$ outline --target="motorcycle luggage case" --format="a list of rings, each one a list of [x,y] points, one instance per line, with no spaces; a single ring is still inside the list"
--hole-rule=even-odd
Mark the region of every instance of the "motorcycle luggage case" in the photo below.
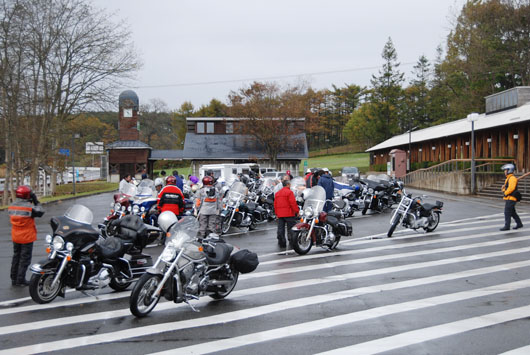
[[[353,231],[351,223],[348,221],[342,221],[338,224],[337,229],[338,233],[342,236],[351,236]]]
[[[256,253],[251,252],[247,249],[243,249],[235,253],[231,256],[231,263],[235,268],[237,270],[241,273],[248,273],[254,271],[257,267],[259,263],[258,257]]]

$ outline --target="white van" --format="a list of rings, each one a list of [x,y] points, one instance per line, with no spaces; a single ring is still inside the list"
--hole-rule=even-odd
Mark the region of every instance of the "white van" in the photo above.
[[[204,178],[206,170],[212,170],[216,179],[223,178],[221,179],[225,180],[233,174],[249,174],[251,170],[256,173],[259,173],[259,164],[208,164],[200,167],[199,170],[200,179]]]

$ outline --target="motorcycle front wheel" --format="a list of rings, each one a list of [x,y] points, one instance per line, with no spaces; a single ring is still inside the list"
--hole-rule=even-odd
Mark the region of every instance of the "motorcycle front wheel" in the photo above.
[[[430,232],[434,231],[437,227],[439,223],[440,218],[440,214],[435,212],[431,212],[431,219],[429,223],[425,228],[426,232]]]
[[[222,232],[222,234],[227,234],[230,228],[230,215],[227,216],[223,217],[221,224]]]
[[[39,304],[43,304],[48,303],[52,301],[56,298],[60,291],[62,286],[62,282],[60,280],[52,289],[51,285],[56,275],[54,274],[33,274],[30,281],[29,288],[30,295],[33,300]]]
[[[211,298],[216,299],[222,299],[228,296],[232,291],[235,287],[237,283],[239,275],[239,272],[232,268],[231,271],[231,276],[232,282],[228,285],[224,285],[219,288],[223,290],[216,291],[215,293],[214,293],[210,295]]]
[[[131,313],[137,317],[145,317],[154,309],[160,298],[161,294],[155,295],[154,293],[158,286],[161,280],[161,276],[145,273],[140,278],[135,285],[130,296],[130,307]]]
[[[308,232],[310,231],[306,230],[301,230],[299,231],[293,231],[292,234],[292,239],[291,244],[296,253],[300,254],[298,255],[303,255],[308,253],[312,247],[312,242],[311,237],[307,238]]]
[[[387,237],[390,238],[391,238],[393,233],[395,230],[401,219],[401,215],[400,214],[396,214],[393,221],[392,220],[392,224],[389,230],[388,229]]]

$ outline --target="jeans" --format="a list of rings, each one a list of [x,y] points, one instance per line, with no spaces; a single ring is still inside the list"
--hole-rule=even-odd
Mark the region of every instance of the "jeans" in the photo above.
[[[33,243],[21,244],[13,242],[13,248],[14,252],[12,260],[11,271],[11,280],[16,283],[20,283],[25,281],[26,272],[31,262],[32,255]]]
[[[516,201],[508,200],[506,200],[505,205],[504,213],[505,219],[505,226],[503,227],[510,228],[511,217],[512,219],[512,216],[518,226],[521,226],[522,224],[521,220],[517,213],[515,209]]]
[[[280,244],[282,245],[286,243],[285,234],[285,226],[287,226],[288,232],[288,239],[291,240],[292,231],[292,227],[296,226],[297,221],[296,217],[279,217],[278,219],[277,232],[277,238]]]

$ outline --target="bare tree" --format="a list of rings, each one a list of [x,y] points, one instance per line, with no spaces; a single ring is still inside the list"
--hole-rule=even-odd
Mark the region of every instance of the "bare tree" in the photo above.
[[[139,63],[130,39],[130,32],[122,25],[113,23],[105,12],[96,10],[84,0],[0,0],[2,10],[0,21],[9,31],[2,29],[1,50],[19,53],[18,64],[21,84],[17,86],[2,82],[2,88],[8,96],[13,98],[17,116],[24,120],[10,120],[18,134],[16,145],[9,136],[5,143],[20,160],[18,171],[28,165],[31,172],[31,181],[35,186],[39,167],[43,163],[56,165],[59,138],[72,132],[64,132],[65,122],[89,107],[102,104],[115,97],[116,89],[138,69]],[[4,62],[8,56],[2,56],[1,70],[14,71],[13,65]],[[21,24],[17,26],[6,27],[10,23]],[[57,177],[52,174],[52,187]],[[8,107],[2,102],[2,112]],[[7,123],[7,114],[2,122]]]

